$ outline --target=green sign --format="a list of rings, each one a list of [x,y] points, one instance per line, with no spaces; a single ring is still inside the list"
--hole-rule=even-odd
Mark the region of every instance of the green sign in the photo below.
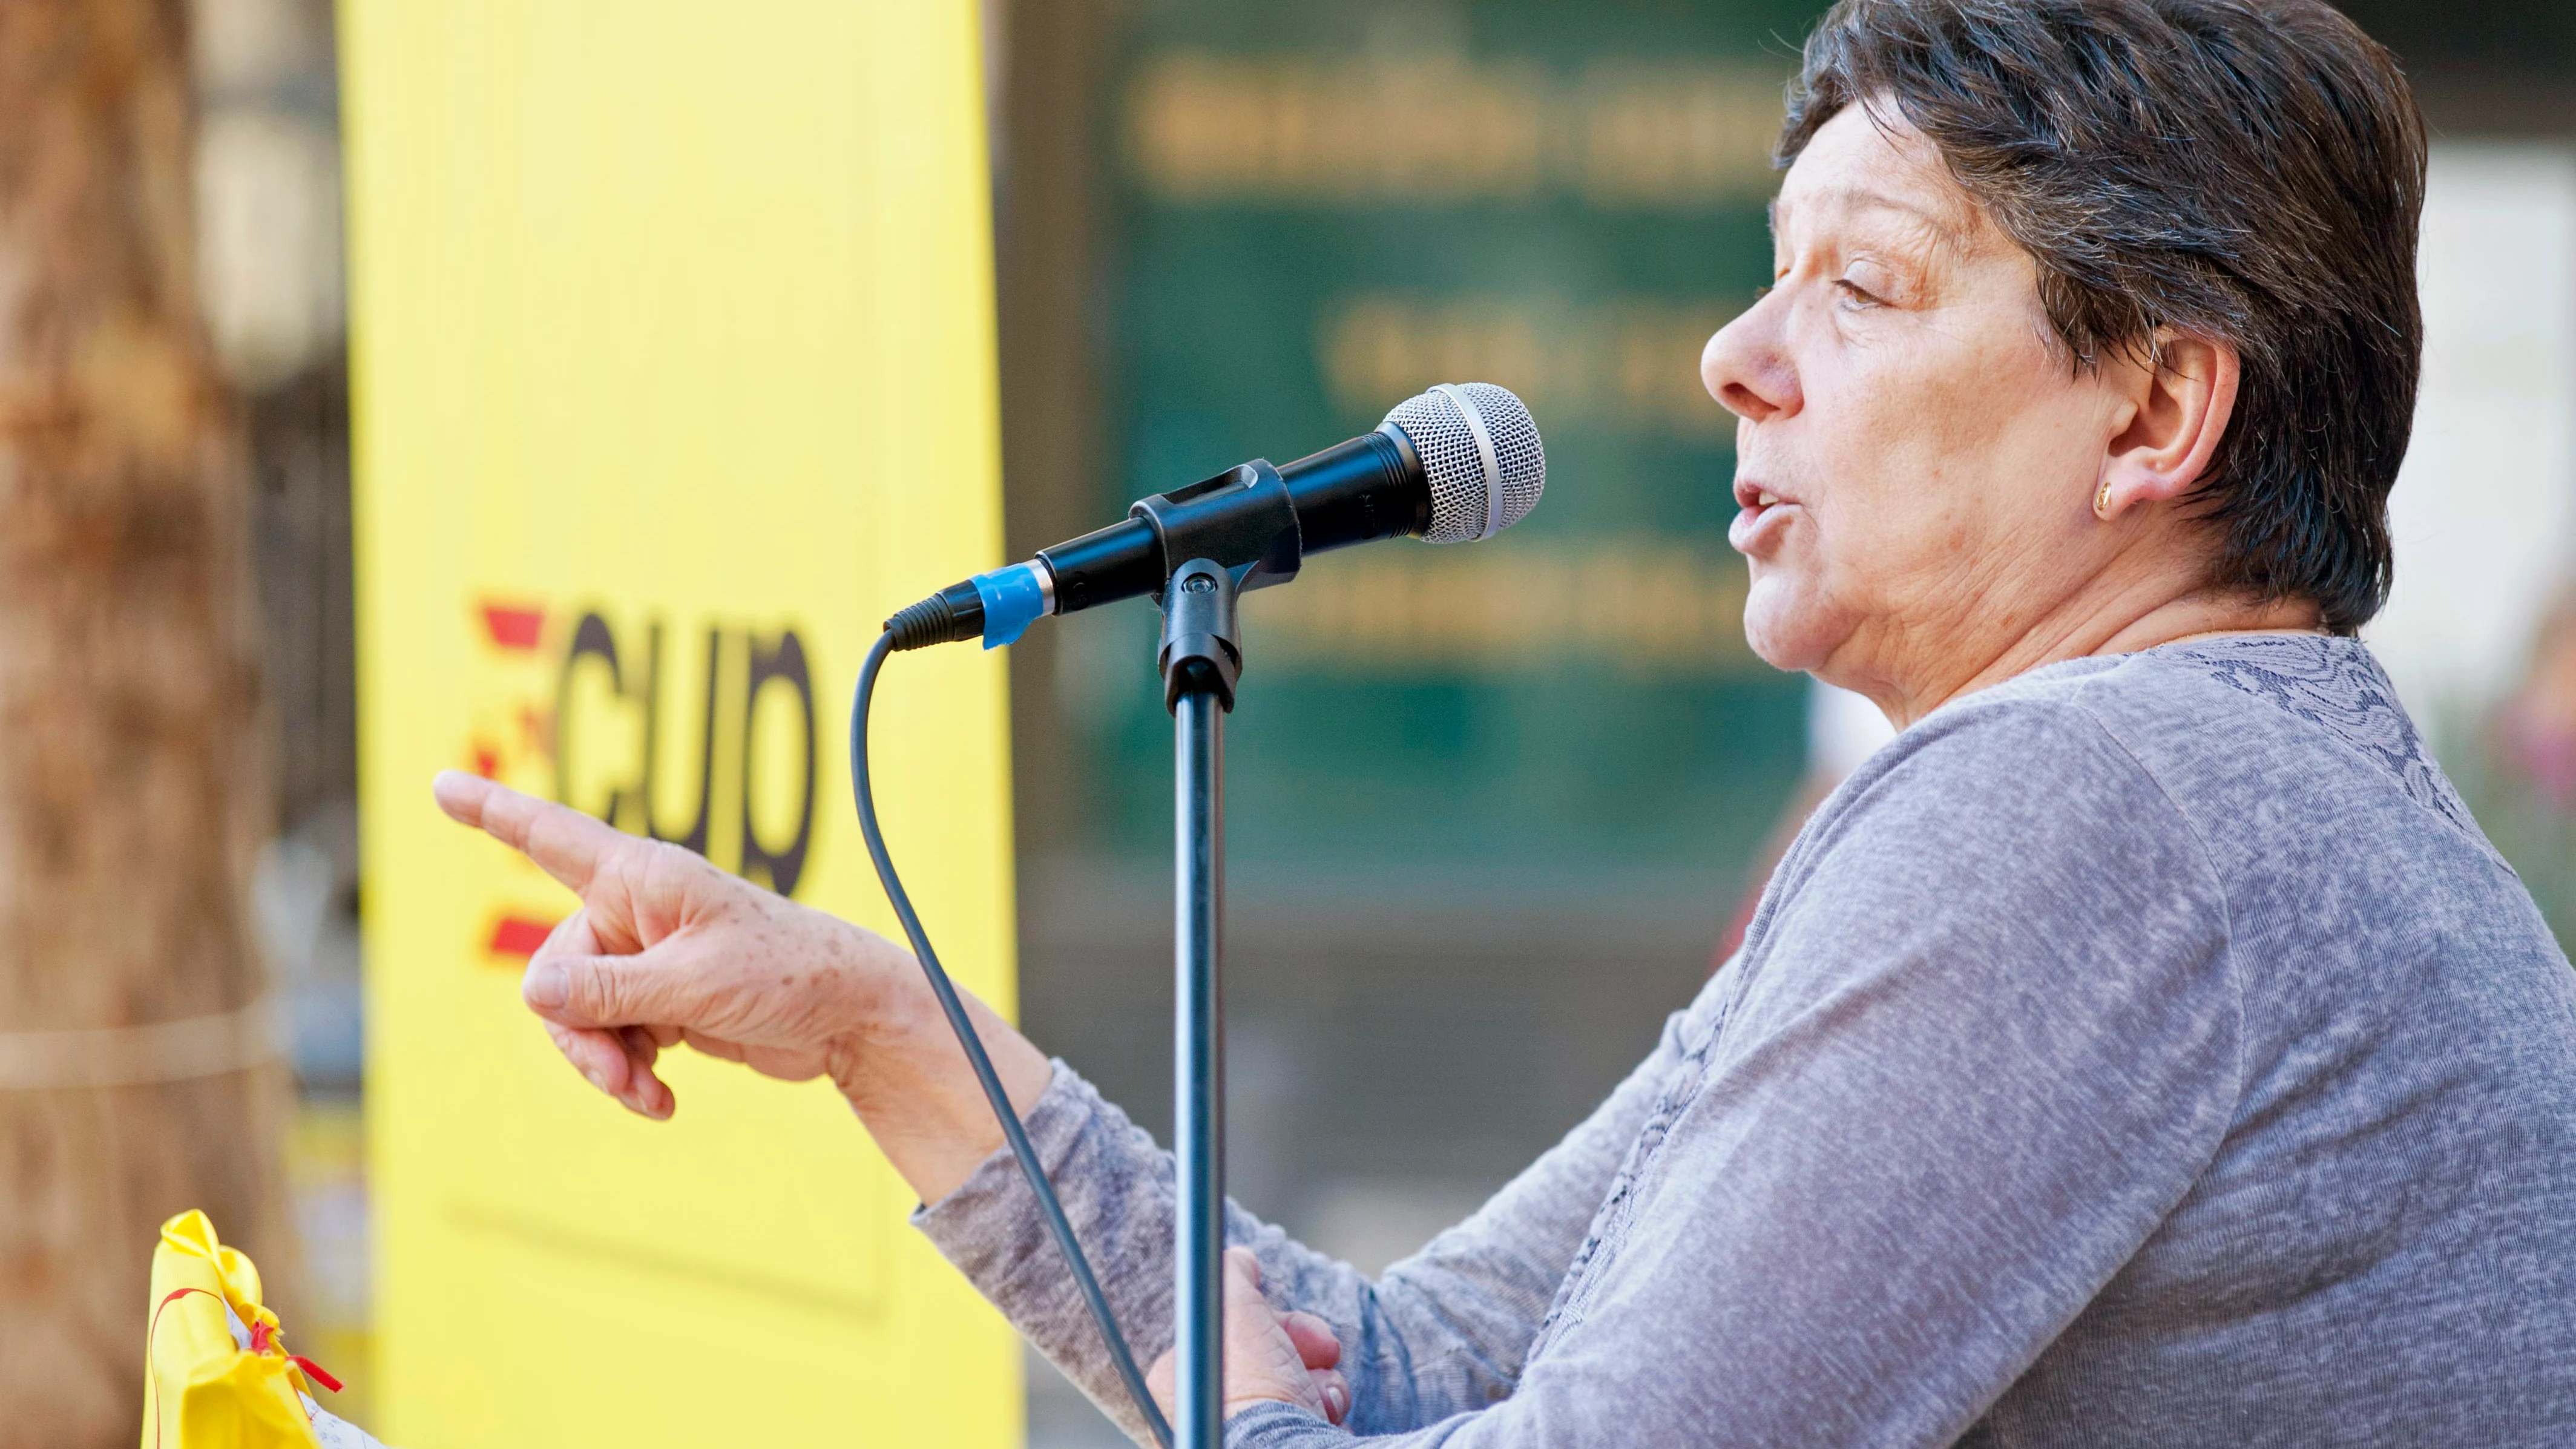
[[[1144,6],[1112,75],[1114,406],[1114,502],[1177,486],[1254,455],[1284,461],[1374,426],[1390,405],[1436,381],[1495,381],[1527,400],[1547,442],[1549,489],[1529,521],[1481,546],[1383,544],[1313,559],[1294,586],[1247,596],[1245,692],[1229,738],[1230,848],[1246,879],[1350,889],[1583,890],[1611,877],[1705,884],[1743,867],[1804,766],[1804,684],[1753,659],[1740,634],[1745,572],[1729,545],[1732,422],[1698,382],[1701,346],[1768,278],[1769,151],[1809,4],[1477,3],[1436,9],[1189,2]],[[1150,618],[1068,634],[1066,683],[1104,761],[1113,844],[1140,859],[1169,849],[1169,726],[1150,676]]]

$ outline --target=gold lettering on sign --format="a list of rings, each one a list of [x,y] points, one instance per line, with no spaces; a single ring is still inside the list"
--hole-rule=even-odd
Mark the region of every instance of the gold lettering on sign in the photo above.
[[[1469,376],[1511,388],[1540,417],[1661,431],[1700,442],[1731,436],[1734,419],[1710,397],[1700,380],[1699,357],[1709,337],[1741,309],[1736,303],[1707,299],[1628,299],[1589,305],[1510,297],[1416,298],[1366,294],[1328,304],[1319,326],[1318,353],[1328,394],[1340,412],[1373,416],[1387,400],[1411,395],[1434,383]]]
[[[1783,72],[1763,66],[1692,60],[1600,61],[1567,78],[1525,59],[1470,60],[1456,53],[1336,58],[1219,56],[1181,49],[1146,61],[1129,85],[1126,120],[1134,172],[1151,193],[1185,203],[1237,201],[1310,206],[1516,204],[1554,190],[1606,208],[1689,210],[1761,200],[1776,183],[1769,156],[1783,112]]]
[[[1766,199],[1778,181],[1769,159],[1784,116],[1784,76],[1768,70],[1719,66],[1694,61],[1600,62],[1589,68],[1573,92],[1572,108],[1581,120],[1567,131],[1576,149],[1569,169],[1576,188],[1591,202],[1604,208],[1685,209],[1725,201]]]
[[[1718,538],[1699,543],[1631,538],[1554,546],[1368,549],[1310,559],[1293,587],[1247,593],[1242,606],[1263,656],[1350,672],[1444,667],[1479,674],[1510,673],[1582,662],[1629,674],[1722,674],[1763,670],[1742,636],[1747,578],[1742,561]]]

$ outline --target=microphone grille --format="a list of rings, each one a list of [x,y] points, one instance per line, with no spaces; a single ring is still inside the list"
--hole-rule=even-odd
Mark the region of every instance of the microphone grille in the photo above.
[[[1524,403],[1508,390],[1489,383],[1442,384],[1394,407],[1384,421],[1405,433],[1421,459],[1431,494],[1431,520],[1422,537],[1431,544],[1479,541],[1523,519],[1537,503],[1545,483],[1545,458],[1539,433]]]

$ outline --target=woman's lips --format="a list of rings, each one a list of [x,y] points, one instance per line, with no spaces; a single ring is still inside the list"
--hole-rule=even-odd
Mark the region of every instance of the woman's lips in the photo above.
[[[1757,556],[1773,547],[1792,516],[1801,511],[1800,504],[1764,490],[1746,490],[1739,495],[1742,507],[1729,529],[1729,542],[1741,553]]]

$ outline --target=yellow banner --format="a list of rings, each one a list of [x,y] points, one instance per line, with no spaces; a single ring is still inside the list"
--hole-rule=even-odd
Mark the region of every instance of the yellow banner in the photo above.
[[[427,793],[435,769],[468,767],[690,847],[808,903],[893,930],[848,809],[846,702],[865,647],[892,608],[998,561],[999,515],[989,224],[977,9],[972,0],[438,0],[346,0],[341,9],[352,272],[371,1171],[377,1215],[378,1432],[409,1449],[573,1445],[1005,1444],[1020,1434],[1020,1389],[1009,1331],[901,1220],[912,1201],[827,1084],[789,1087],[680,1052],[669,1070],[681,1110],[666,1126],[630,1118],[568,1070],[517,998],[518,967],[573,899],[496,845],[445,822]],[[961,647],[907,656],[888,672],[875,725],[888,836],[947,961],[972,987],[1008,1010],[1012,940],[1004,685],[997,657]]]

